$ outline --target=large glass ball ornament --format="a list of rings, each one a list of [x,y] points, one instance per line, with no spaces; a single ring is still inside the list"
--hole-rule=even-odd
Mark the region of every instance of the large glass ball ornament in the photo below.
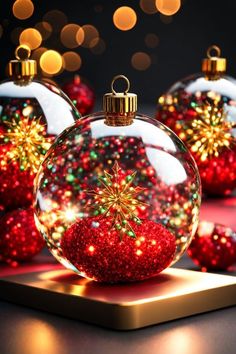
[[[174,133],[156,120],[137,113],[137,96],[128,92],[130,83],[125,76],[116,76],[112,83],[112,92],[104,96],[104,111],[83,118],[67,129],[58,137],[48,153],[36,177],[35,202],[36,225],[45,239],[52,254],[66,267],[87,278],[103,282],[121,282],[141,280],[152,277],[179,259],[187,248],[197,228],[200,202],[200,182],[196,164],[187,149]],[[115,80],[123,77],[128,86],[124,93],[117,93],[113,87]]]
[[[55,137],[78,118],[78,113],[69,99],[59,88],[51,84],[45,82],[33,80],[36,70],[36,62],[29,59],[30,54],[30,50],[27,46],[21,45],[16,50],[16,60],[9,61],[9,72],[10,80],[0,83],[0,211],[9,210],[21,207],[26,207],[32,205],[33,191],[33,181],[40,164],[43,160],[45,154]]]
[[[164,95],[160,97],[157,109],[157,119],[165,124],[169,127],[186,143],[194,157],[198,166],[202,182],[203,192],[210,195],[229,195],[236,187],[236,83],[234,79],[224,75],[226,68],[226,60],[220,57],[220,49],[216,46],[211,46],[207,52],[207,58],[203,59],[202,68],[202,73],[190,76],[176,83]]]

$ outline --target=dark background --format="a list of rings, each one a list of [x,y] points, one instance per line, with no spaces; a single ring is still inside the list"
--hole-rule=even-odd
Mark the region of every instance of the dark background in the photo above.
[[[33,1],[35,8],[33,15],[27,20],[17,20],[12,13],[12,6],[15,1],[0,0],[0,23],[3,28],[3,33],[0,39],[1,54],[0,59],[0,73],[3,80],[6,75],[6,65],[9,59],[14,58],[15,44],[12,43],[11,36],[13,29],[19,26],[23,28],[32,27],[43,18],[46,12],[55,9],[63,11],[68,18],[68,23],[76,23],[80,25],[89,24],[95,25],[106,44],[106,49],[102,55],[95,55],[88,49],[81,47],[75,49],[80,55],[82,59],[82,65],[78,73],[87,79],[94,87],[98,97],[109,90],[109,85],[113,76],[118,73],[122,73],[130,77],[132,91],[138,93],[140,102],[155,103],[158,96],[176,81],[185,76],[199,71],[201,67],[201,60],[205,55],[207,47],[212,44],[220,45],[223,54],[228,60],[228,74],[236,77],[236,0],[223,1],[211,0],[183,0],[181,8],[172,18],[172,22],[168,24],[163,23],[160,18],[160,13],[149,15],[142,11],[137,0],[125,1],[103,0],[37,0]],[[130,31],[120,31],[114,25],[112,19],[114,12],[119,6],[130,6],[135,10],[138,18],[136,26]],[[143,51],[150,55],[152,62],[151,66],[145,71],[138,71],[131,66],[131,56],[138,51]],[[69,49],[64,48],[59,39],[59,33],[53,33],[46,42],[41,45],[57,50],[61,53]],[[152,49],[147,47],[144,40],[147,33],[155,33],[159,39],[158,47]],[[53,77],[59,84],[72,76],[72,74],[64,71],[61,75]],[[100,11],[96,11],[98,4]]]

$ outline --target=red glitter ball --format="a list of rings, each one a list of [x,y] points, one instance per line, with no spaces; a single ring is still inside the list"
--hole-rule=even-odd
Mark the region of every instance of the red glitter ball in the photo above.
[[[2,162],[4,157],[8,150],[8,145],[0,146],[0,210],[0,211],[11,210],[17,208],[30,206],[32,204],[33,196],[33,183],[35,175],[30,173],[29,171],[21,171],[20,166],[18,162],[9,162],[7,165],[1,164],[1,160]]]
[[[223,225],[206,222],[200,222],[197,232],[188,250],[188,253],[192,260],[204,270],[225,270],[229,267],[236,262],[236,232],[227,227]]]
[[[106,218],[93,217],[82,220],[73,224],[65,233],[61,242],[61,246],[64,256],[82,273],[87,277],[100,282],[110,282],[108,283],[135,281],[143,280],[155,276],[170,265],[176,251],[175,237],[163,226],[152,221],[145,220],[139,225],[132,221],[129,221],[136,235],[136,239],[126,235],[121,240],[119,232],[111,228],[113,220],[111,217]]]
[[[95,100],[95,95],[93,90],[87,84],[83,82],[79,76],[75,76],[72,82],[69,82],[63,86],[63,90],[68,96],[72,101],[75,101],[75,105],[78,110],[81,114],[81,115],[85,115],[89,114],[92,110],[94,106]]]
[[[0,220],[0,260],[11,264],[15,267],[16,262],[30,260],[34,256],[41,251],[45,243],[43,239],[36,228],[34,220],[33,209],[19,209],[14,211],[6,213]]]

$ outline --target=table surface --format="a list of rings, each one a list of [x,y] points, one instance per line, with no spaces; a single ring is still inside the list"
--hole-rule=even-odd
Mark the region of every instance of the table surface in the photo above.
[[[125,353],[146,354],[231,354],[236,353],[236,307],[219,310],[174,321],[146,328],[128,332],[122,332],[110,330],[34,310],[24,307],[0,301],[0,354],[72,354],[76,353],[91,354]],[[236,205],[236,198],[231,197],[224,200],[211,199],[203,203],[201,214],[201,220],[220,222],[236,229],[236,219],[235,215]],[[175,265],[182,268],[196,269],[189,257],[185,256]],[[54,262],[53,258],[48,255],[35,257],[35,262],[47,261]],[[232,267],[232,270],[227,274],[236,275],[236,267]]]

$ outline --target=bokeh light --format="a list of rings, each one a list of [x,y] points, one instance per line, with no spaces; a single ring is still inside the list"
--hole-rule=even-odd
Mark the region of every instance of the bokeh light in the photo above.
[[[34,4],[29,0],[16,0],[13,5],[12,8],[13,13],[16,18],[22,20],[29,18],[33,14],[34,10]]]
[[[106,50],[106,45],[105,41],[101,38],[100,37],[98,42],[97,39],[92,40],[91,44],[92,48],[91,46],[91,51],[93,54],[100,55]],[[96,42],[94,46],[93,40],[94,41]]]
[[[99,40],[99,33],[97,29],[92,25],[88,24],[83,26],[82,27],[84,34],[84,39],[82,43],[82,46],[87,48],[91,48],[97,44]],[[79,32],[77,32],[77,36],[76,37],[78,42],[80,40],[81,42],[81,38]]]
[[[39,31],[33,28],[27,28],[21,32],[19,39],[20,44],[24,44],[28,46],[30,47],[28,48],[34,49],[38,48],[41,45],[42,41],[42,37]]]
[[[151,64],[151,60],[150,56],[146,53],[142,52],[137,52],[135,53],[134,53],[131,59],[131,63],[133,67],[137,70],[143,71],[149,68]]]
[[[153,14],[157,13],[156,0],[140,0],[140,6],[143,11],[144,12],[148,14]]]
[[[145,37],[145,42],[146,46],[150,48],[154,48],[158,46],[159,42],[159,39],[157,35],[153,33],[148,33]]]
[[[38,63],[40,59],[40,58],[43,53],[47,51],[47,48],[43,47],[38,47],[40,48],[35,49],[32,54],[31,57],[32,59],[37,61]]]
[[[59,73],[62,68],[63,62],[61,55],[56,51],[54,50],[48,50],[42,54],[40,58],[40,66],[41,68],[45,73],[53,75]]]
[[[156,0],[156,6],[159,11],[164,15],[170,16],[175,14],[176,13],[177,13],[181,6],[181,0]]]
[[[43,41],[44,40],[48,39],[52,32],[52,25],[51,27],[50,23],[43,21],[44,22],[40,22],[35,25],[35,29],[37,29],[40,33],[42,37]]]
[[[120,7],[114,12],[113,17],[113,22],[116,27],[120,30],[125,31],[130,30],[135,26],[137,21],[137,17],[136,13],[131,7],[123,6],[124,7]]]
[[[69,48],[76,48],[77,46],[82,44],[84,39],[84,32],[83,28],[76,24],[67,24],[62,28],[60,36],[62,44],[66,47]]]
[[[77,53],[72,51],[68,51],[63,54],[63,61],[64,68],[68,71],[78,71],[82,64],[82,61],[80,55]]]
[[[68,20],[66,15],[61,11],[57,10],[51,10],[44,15],[43,20],[44,21],[49,23],[52,27],[55,32],[59,32],[63,26],[64,27],[67,24]]]

